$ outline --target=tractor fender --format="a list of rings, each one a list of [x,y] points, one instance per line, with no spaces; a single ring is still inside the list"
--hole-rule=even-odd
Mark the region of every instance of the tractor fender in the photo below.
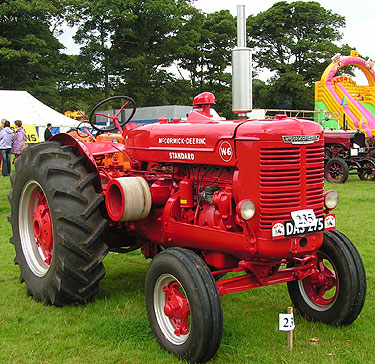
[[[99,172],[96,162],[92,153],[84,143],[70,135],[66,133],[60,133],[53,135],[50,139],[50,141],[56,141],[62,145],[66,145],[74,147],[77,149],[76,156],[86,156],[87,160],[86,167],[89,172],[97,174],[94,180],[94,184],[95,188],[98,193],[103,193]]]

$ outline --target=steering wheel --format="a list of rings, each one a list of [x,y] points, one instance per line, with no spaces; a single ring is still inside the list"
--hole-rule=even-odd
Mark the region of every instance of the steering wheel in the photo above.
[[[93,140],[94,142],[95,140],[95,138],[89,130],[85,127],[84,128],[84,124],[87,124],[87,120],[84,120],[79,123],[76,130],[78,136],[84,139],[84,138],[88,138]],[[81,128],[83,128],[83,132],[82,133]]]
[[[136,105],[135,101],[131,98],[127,96],[115,96],[106,99],[97,104],[92,111],[89,117],[89,122],[92,127],[96,130],[100,132],[107,132],[118,131],[122,134],[122,127],[130,121],[134,115],[136,110]],[[109,102],[109,101],[113,102],[115,100],[119,100],[121,105],[122,105],[117,113],[111,116],[105,114],[101,112],[97,112],[101,106]],[[97,126],[97,122],[94,120],[94,116],[99,116],[107,120],[107,119],[112,121],[114,125],[99,127]],[[127,119],[123,121],[119,121],[119,117],[125,112],[125,108],[129,105],[132,109],[130,115]]]

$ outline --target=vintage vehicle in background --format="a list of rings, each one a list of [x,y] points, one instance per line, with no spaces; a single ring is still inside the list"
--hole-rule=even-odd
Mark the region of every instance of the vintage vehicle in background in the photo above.
[[[330,182],[335,183],[344,183],[350,174],[357,174],[360,179],[366,181],[375,181],[375,161],[373,157],[373,151],[366,141],[365,134],[360,131],[347,130],[344,129],[340,130],[324,130],[324,141],[325,178]]]
[[[332,213],[338,202],[336,191],[324,191],[324,149],[323,130],[318,123],[280,115],[271,120],[248,120],[246,114],[251,108],[251,56],[245,42],[245,14],[241,5],[238,15],[238,46],[233,51],[233,111],[238,114],[238,119],[229,121],[218,118],[212,108],[215,103],[213,93],[202,93],[194,98],[193,109],[186,121],[161,119],[155,123],[138,126],[130,121],[136,109],[134,100],[126,96],[109,98],[97,105],[90,115],[90,124],[98,133],[91,142],[65,133],[54,135],[50,141],[33,145],[25,149],[15,163],[15,171],[11,178],[12,188],[8,195],[11,206],[10,221],[13,233],[10,241],[15,247],[15,262],[21,270],[20,280],[26,284],[28,294],[38,301],[58,306],[85,303],[95,296],[105,272],[102,261],[109,250],[124,253],[140,249],[145,258],[152,258],[145,279],[145,302],[151,328],[161,346],[170,352],[191,362],[206,362],[214,356],[220,345],[223,331],[221,296],[234,292],[286,282],[290,297],[298,312],[307,318],[336,326],[349,325],[358,317],[364,303],[366,291],[365,270],[359,253],[348,237],[336,230],[336,216]],[[102,114],[105,109],[119,110],[112,115]]]

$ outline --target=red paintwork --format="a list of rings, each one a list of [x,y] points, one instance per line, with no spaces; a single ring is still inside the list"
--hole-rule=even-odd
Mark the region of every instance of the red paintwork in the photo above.
[[[175,330],[175,334],[178,336],[183,335],[187,335],[190,329],[189,324],[190,309],[188,300],[182,294],[179,289],[180,286],[178,282],[172,282],[167,286],[163,287],[163,291],[165,294],[165,299],[164,312],[169,318]]]
[[[331,304],[336,298],[338,291],[338,284],[337,277],[336,273],[334,269],[330,269],[324,262],[328,259],[321,254],[317,254],[317,262],[318,270],[316,270],[303,282],[305,291],[311,300],[315,303],[322,306]],[[330,261],[331,266],[333,266]]]
[[[199,253],[208,264],[222,271],[245,272],[244,276],[218,282],[220,294],[304,278],[317,273],[316,253],[323,241],[323,232],[293,237],[273,239],[271,230],[273,222],[291,220],[291,212],[303,209],[313,209],[316,216],[324,215],[324,149],[323,130],[317,123],[280,116],[272,120],[246,120],[220,121],[210,107],[214,100],[209,94],[202,94],[195,101],[194,108],[186,122],[175,120],[171,122],[161,119],[157,123],[138,126],[129,124],[122,134],[124,141],[119,143],[104,140],[84,145],[73,138],[57,137],[66,144],[75,145],[81,154],[86,154],[94,170],[101,179],[101,185],[97,190],[104,193],[114,178],[128,176],[142,176],[149,183],[152,199],[152,210],[144,220],[116,223],[114,213],[108,210],[109,225],[106,243],[111,247],[128,246],[127,250],[141,246],[146,258],[156,254],[159,246],[190,248]],[[236,205],[247,198],[254,202],[256,209],[255,216],[245,222],[236,211]],[[119,209],[126,203],[120,195],[106,193],[106,205]],[[308,144],[293,144],[284,136],[314,136],[315,140]],[[278,269],[288,263],[294,263],[296,268]],[[126,156],[128,165],[120,161],[120,156]],[[113,242],[110,237],[118,236]]]
[[[341,129],[343,130],[326,130],[324,131],[324,135],[325,143],[328,144],[339,144],[343,145],[347,148],[351,147],[350,143],[352,135],[356,132],[355,131],[349,130],[345,130]]]

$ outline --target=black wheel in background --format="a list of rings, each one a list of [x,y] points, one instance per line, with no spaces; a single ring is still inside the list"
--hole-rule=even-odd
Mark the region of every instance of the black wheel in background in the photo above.
[[[361,162],[361,167],[362,168],[358,169],[358,176],[361,180],[366,181],[375,181],[375,162],[371,161],[366,161],[362,163]]]
[[[163,348],[176,355],[191,362],[206,362],[214,356],[219,347],[222,338],[223,324],[221,301],[214,279],[207,266],[200,257],[191,251],[180,248],[171,248],[163,251],[153,258],[146,276],[145,293],[146,307],[150,324],[153,332]]]

